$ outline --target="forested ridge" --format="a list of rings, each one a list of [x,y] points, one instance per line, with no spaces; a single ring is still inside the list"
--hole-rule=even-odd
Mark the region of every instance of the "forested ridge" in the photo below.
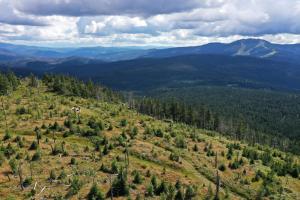
[[[289,113],[293,108],[296,113],[299,105],[294,101],[288,102],[284,102],[284,98],[280,99],[278,95],[274,102],[274,108],[280,104],[286,103],[289,110],[281,110],[263,113],[258,113],[260,105],[254,105],[251,99],[256,94],[258,98],[265,97],[262,100],[265,104],[272,103],[272,92],[269,96],[265,94],[260,96],[259,92],[254,93],[247,96],[249,104],[244,105],[234,104],[239,101],[243,103],[241,99],[236,100],[230,99],[227,106],[214,103],[221,97],[226,97],[226,88],[224,89],[225,93],[218,89],[210,88],[210,92],[206,94],[206,90],[196,92],[192,95],[189,90],[181,90],[183,95],[179,96],[177,92],[172,92],[172,90],[168,90],[160,93],[159,98],[141,97],[121,93],[110,89],[106,87],[95,84],[91,81],[85,82],[69,76],[59,75],[53,75],[45,74],[42,79],[49,89],[49,90],[57,93],[61,95],[73,96],[77,96],[85,98],[93,98],[109,102],[120,102],[127,103],[130,108],[136,110],[141,113],[153,116],[159,119],[167,119],[192,125],[204,129],[217,131],[232,139],[245,141],[253,145],[257,143],[264,144],[287,151],[299,154],[300,148],[297,131],[298,124],[295,120],[300,120],[296,118],[292,119],[287,117],[286,121],[291,120],[291,123],[285,122],[283,126],[276,122],[276,118],[275,114],[281,115],[285,112]],[[5,75],[1,75],[2,84],[1,89],[5,94],[17,86],[18,80],[12,72]],[[251,106],[249,110],[257,109],[255,115],[248,113],[248,117],[257,117],[259,118],[250,120],[244,117],[247,113],[247,106]],[[285,136],[275,131],[286,127],[288,134]],[[37,78],[32,74],[29,77],[33,85]],[[220,92],[217,97],[212,95],[212,91]],[[264,117],[271,117],[275,118],[270,120],[263,120]],[[229,110],[228,105],[232,106],[237,111]],[[237,90],[232,97],[237,97],[236,93],[241,90]],[[289,139],[294,131],[294,139]],[[246,94],[241,94],[241,98]],[[291,99],[296,97],[291,95]],[[267,105],[262,105],[264,109]],[[185,99],[191,97],[188,101]],[[197,94],[201,94],[197,98]],[[240,116],[237,112],[241,112]],[[272,129],[268,127],[276,127]]]
[[[47,75],[41,80],[32,75],[21,79],[11,73],[1,75],[1,94],[0,131],[0,194],[4,199],[19,198],[82,199],[107,199],[111,198],[140,200],[145,198],[154,199],[183,200],[214,199],[267,199],[275,198],[295,199],[299,193],[299,156],[279,150],[266,145],[239,142],[247,132],[243,132],[243,125],[238,125],[233,138],[225,138],[216,131],[222,122],[216,115],[203,105],[197,108],[174,100],[164,101],[147,98],[137,98],[130,95],[123,95],[91,82],[84,82],[67,76]]]

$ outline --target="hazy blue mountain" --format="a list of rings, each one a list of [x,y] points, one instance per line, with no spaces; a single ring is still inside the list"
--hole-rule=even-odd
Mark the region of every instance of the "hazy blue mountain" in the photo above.
[[[233,56],[248,56],[267,59],[271,59],[279,61],[290,62],[295,62],[295,63],[300,61],[300,44],[292,44],[288,45],[274,44],[264,40],[254,39],[243,39],[228,44],[222,43],[210,43],[202,46],[188,47],[170,48],[166,49],[154,50],[150,51],[145,57],[169,57],[182,55],[199,54],[217,54]]]
[[[4,43],[0,43],[0,61],[5,59],[6,60],[11,60],[11,56],[15,56],[12,58],[24,58],[28,59],[29,58],[33,58],[38,60],[45,59],[50,59],[48,58],[57,59],[71,57],[79,57],[109,61],[128,60],[137,58],[141,56],[145,55],[148,50],[138,48],[128,47],[93,47],[71,48],[54,48],[31,46],[21,45],[17,45]]]
[[[228,44],[222,43],[211,43],[201,46],[158,49],[145,49],[130,47],[92,47],[70,48],[52,48],[31,46],[7,44],[5,43],[0,43],[0,61],[5,61],[24,58],[31,58],[40,60],[43,59],[57,59],[71,57],[80,57],[92,59],[96,59],[109,62],[124,60],[128,60],[145,57],[152,58],[172,57],[176,56],[196,54],[213,54],[233,56],[248,56],[279,61],[296,63],[300,62],[300,44],[282,45],[278,44],[274,44],[264,40],[254,39],[243,39]]]

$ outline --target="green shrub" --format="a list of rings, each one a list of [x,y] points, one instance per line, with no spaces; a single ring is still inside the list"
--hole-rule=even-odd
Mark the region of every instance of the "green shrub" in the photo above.
[[[72,165],[76,165],[76,160],[73,156],[70,161],[71,166]]]
[[[17,163],[16,158],[15,160],[14,158],[10,160],[9,163],[11,170],[13,174],[17,174],[18,170],[17,167]]]
[[[83,182],[79,180],[79,179],[76,175],[71,181],[70,185],[69,190],[66,196],[69,197],[70,197],[78,193],[82,187],[83,186]]]
[[[62,180],[66,178],[67,176],[67,175],[63,169],[58,177],[58,179]]]
[[[175,139],[175,144],[177,148],[187,148],[187,144],[185,140],[182,136],[177,136]]]
[[[218,169],[221,171],[225,171],[226,170],[226,166],[222,163],[223,164],[219,165]]]
[[[6,131],[4,137],[3,136],[3,141],[5,141],[11,139],[12,136],[11,135],[8,131]]]
[[[27,177],[23,182],[23,186],[26,187],[30,186],[32,183],[33,179],[31,177]]]
[[[154,189],[152,184],[149,184],[146,189],[146,196],[151,197],[153,197],[154,193]]]
[[[103,200],[105,199],[102,193],[96,184],[93,184],[93,185],[90,190],[87,196],[87,199],[90,200]]]
[[[29,149],[30,150],[36,150],[38,147],[38,143],[35,141],[33,141],[30,146]]]
[[[127,126],[128,122],[126,119],[122,119],[120,122],[120,126],[125,127]]]
[[[42,156],[42,155],[40,151],[36,151],[33,155],[31,159],[32,161],[36,161],[41,160]]]
[[[141,176],[139,172],[137,170],[134,175],[133,183],[137,184],[141,184],[143,181]]]

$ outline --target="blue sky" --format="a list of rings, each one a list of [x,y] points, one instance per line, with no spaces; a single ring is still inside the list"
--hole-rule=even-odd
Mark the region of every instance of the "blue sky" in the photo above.
[[[268,0],[0,0],[0,41],[5,42],[51,46],[92,46],[96,45],[107,46],[184,46],[204,44],[210,42],[229,42],[239,39],[253,37],[265,39],[278,43],[300,43],[300,0],[284,0],[280,1]]]

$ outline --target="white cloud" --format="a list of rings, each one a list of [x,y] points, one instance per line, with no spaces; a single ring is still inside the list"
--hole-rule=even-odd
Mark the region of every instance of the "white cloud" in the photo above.
[[[117,45],[166,45],[170,46],[195,45],[215,41],[220,41],[224,42],[247,37],[264,38],[274,42],[283,42],[293,43],[300,42],[299,36],[300,32],[300,0],[287,0],[281,1],[265,0],[167,0],[49,0],[0,0],[0,37],[1,41],[28,42],[36,43],[40,42],[49,43],[78,44]]]
[[[146,29],[148,25],[146,21],[143,19],[138,17],[116,16],[107,16],[109,17],[87,18],[81,18],[78,23],[79,28],[82,33],[85,34],[106,35],[108,35],[118,33],[141,33],[146,32]]]

